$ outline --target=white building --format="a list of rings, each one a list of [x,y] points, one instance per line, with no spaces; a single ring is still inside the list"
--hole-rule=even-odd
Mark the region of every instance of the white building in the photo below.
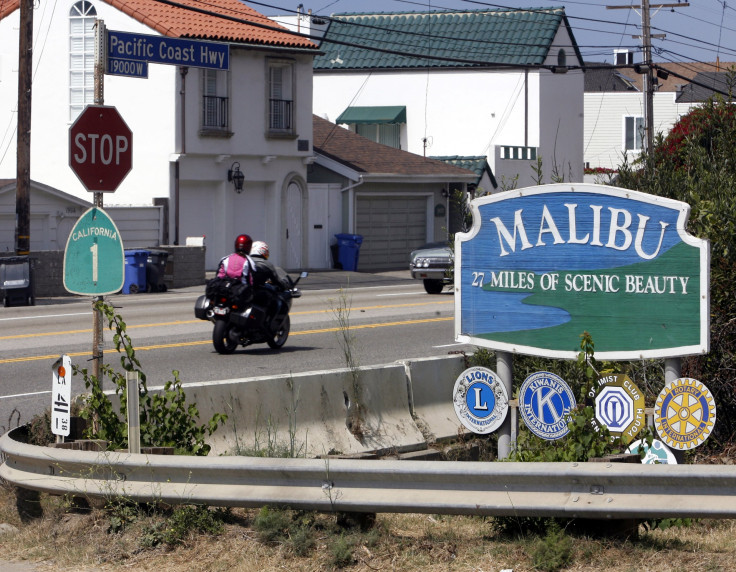
[[[69,128],[86,104],[94,103],[94,20],[101,19],[108,30],[230,44],[229,71],[149,63],[147,79],[105,75],[103,104],[115,106],[133,132],[133,169],[115,192],[104,195],[104,205],[151,205],[156,198],[168,203],[168,243],[183,244],[187,236],[206,236],[207,269],[213,269],[220,257],[230,252],[235,235],[244,232],[270,243],[275,263],[291,268],[308,266],[308,243],[305,231],[307,207],[306,165],[312,156],[312,62],[317,45],[290,33],[237,0],[212,0],[204,12],[187,9],[201,5],[185,0],[177,7],[150,0],[131,0],[121,3],[109,0],[61,0],[54,4],[41,4],[34,12],[34,31],[31,148],[31,179],[71,195],[91,201],[91,196],[69,167]],[[0,4],[0,179],[16,178],[16,129],[19,28],[18,0],[7,0]],[[236,194],[227,174],[237,166],[245,174],[244,191]],[[0,222],[15,213],[0,213]]]
[[[541,182],[583,180],[583,82],[582,61],[563,8],[529,10],[499,10],[382,14],[334,14],[320,46],[323,54],[314,59],[314,114],[343,125],[369,138],[422,156],[487,156],[500,188],[528,186],[541,181],[534,169],[539,158],[542,164]]]

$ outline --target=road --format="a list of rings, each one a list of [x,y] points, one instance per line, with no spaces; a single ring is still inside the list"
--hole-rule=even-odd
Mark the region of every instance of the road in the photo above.
[[[118,295],[109,297],[125,322],[150,388],[158,386],[173,378],[171,370],[178,370],[183,383],[240,378],[330,369],[345,367],[345,358],[338,340],[340,329],[336,313],[339,307],[345,307],[354,358],[359,366],[389,363],[399,359],[435,356],[470,347],[454,343],[454,297],[449,291],[439,295],[426,295],[419,281],[394,280],[378,286],[350,285],[340,288],[321,283],[316,277],[311,286],[309,276],[303,283],[303,296],[293,302],[291,317],[291,335],[282,350],[271,350],[264,344],[240,348],[230,356],[216,354],[211,343],[212,323],[193,318],[193,305],[203,288],[191,288],[154,294]],[[91,298],[74,297],[42,301],[35,307],[0,308],[0,430],[5,430],[27,422],[49,405],[53,363],[63,353],[70,355],[73,363],[81,367],[91,367],[92,329]],[[104,361],[122,371],[112,343],[112,333],[105,327]],[[72,380],[72,395],[84,392],[83,379],[76,375]]]

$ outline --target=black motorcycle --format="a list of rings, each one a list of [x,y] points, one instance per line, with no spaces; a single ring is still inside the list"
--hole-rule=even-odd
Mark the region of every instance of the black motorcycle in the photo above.
[[[267,343],[270,348],[277,349],[283,346],[287,339],[290,331],[290,323],[289,312],[293,299],[301,297],[301,293],[296,286],[300,279],[307,276],[308,272],[302,272],[295,282],[289,277],[290,288],[282,290],[271,284],[267,284],[253,288],[245,287],[239,281],[215,278],[208,281],[205,294],[199,297],[195,303],[194,314],[198,319],[207,320],[214,322],[213,337],[213,344],[216,351],[221,354],[232,354],[239,345],[246,346],[257,343]]]

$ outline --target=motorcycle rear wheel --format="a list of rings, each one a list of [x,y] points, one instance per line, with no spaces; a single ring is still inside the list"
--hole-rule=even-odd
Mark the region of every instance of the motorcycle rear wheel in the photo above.
[[[238,345],[237,341],[233,341],[229,336],[230,330],[229,324],[224,320],[216,320],[213,331],[213,344],[216,351],[221,354],[231,354],[234,352]]]
[[[274,335],[270,337],[266,340],[269,347],[273,349],[278,349],[282,347],[285,343],[289,335],[290,329],[290,319],[288,315],[286,315],[282,324],[280,328]]]

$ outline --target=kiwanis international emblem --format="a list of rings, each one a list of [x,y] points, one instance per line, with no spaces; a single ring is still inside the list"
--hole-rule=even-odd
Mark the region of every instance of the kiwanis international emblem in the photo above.
[[[453,404],[459,420],[470,431],[479,434],[487,434],[496,430],[504,422],[508,409],[508,395],[505,387],[495,372],[483,367],[473,367],[465,371],[457,378],[453,392]]]
[[[520,409],[521,416],[531,432],[542,439],[553,440],[562,438],[569,432],[568,423],[570,416],[570,411],[576,407],[576,401],[570,388],[562,378],[549,372],[537,372],[529,376],[523,383],[519,393]]]

